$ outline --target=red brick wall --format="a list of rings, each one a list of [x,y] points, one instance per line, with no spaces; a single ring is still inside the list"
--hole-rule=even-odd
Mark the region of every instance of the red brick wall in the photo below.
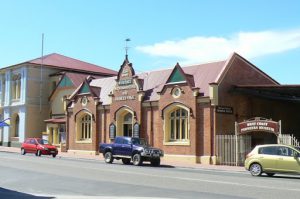
[[[72,113],[68,113],[68,123],[69,121],[68,128],[69,126],[68,133],[69,144],[68,149],[71,150],[83,150],[94,151],[98,151],[99,134],[100,134],[98,130],[100,126],[99,122],[97,125],[96,121],[100,121],[99,120],[99,113],[97,113],[94,99],[91,96],[87,97],[88,101],[89,101],[87,105],[85,106],[82,105],[80,96],[78,96],[74,103],[73,111]],[[95,119],[96,120],[92,120],[92,143],[76,143],[76,123],[75,118],[76,114],[83,110],[83,109],[87,110],[94,115]]]
[[[166,152],[164,153],[171,154],[194,155],[196,154],[197,143],[196,134],[197,134],[196,129],[196,97],[193,96],[193,92],[189,86],[187,85],[179,85],[180,87],[183,91],[180,97],[175,99],[172,95],[172,90],[174,87],[174,85],[167,85],[161,95],[161,97],[159,101],[159,106],[158,113],[156,113],[156,119],[157,123],[155,131],[155,144],[156,144]],[[192,113],[192,117],[190,117],[190,129],[189,133],[190,137],[190,146],[183,146],[175,145],[173,146],[163,145],[164,136],[163,127],[163,118],[161,118],[161,116],[163,109],[174,102],[178,102],[183,104],[186,106],[191,108]]]
[[[230,92],[234,85],[258,85],[265,84],[272,85],[276,84],[256,69],[251,66],[246,62],[240,58],[236,56],[231,64],[231,66],[224,77],[220,84],[218,89],[219,93],[219,105],[224,106],[231,106],[234,110],[234,114],[223,114],[217,113],[216,116],[217,127],[216,132],[218,134],[234,134],[235,129],[234,125],[235,121],[243,121],[244,119],[248,119],[252,117],[253,109],[248,107],[251,107],[251,97],[235,94]]]

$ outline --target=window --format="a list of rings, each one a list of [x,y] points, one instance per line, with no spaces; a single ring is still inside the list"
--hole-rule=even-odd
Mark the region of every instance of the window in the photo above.
[[[12,99],[14,100],[18,100],[20,99],[21,89],[21,75],[19,74],[15,75],[13,75],[12,80]]]
[[[258,153],[261,154],[272,155],[276,155],[277,153],[277,148],[275,147],[263,147],[259,148],[259,149]]]
[[[17,115],[15,119],[15,137],[19,137],[19,116]]]
[[[81,131],[80,136],[80,140],[87,140],[91,139],[91,116],[87,114],[85,114],[82,118],[81,116],[80,123],[80,133]]]
[[[175,98],[181,97],[180,96],[182,92],[180,88],[177,87],[173,89],[172,92],[172,96]]]
[[[170,142],[184,142],[189,140],[188,125],[188,111],[182,108],[177,108],[169,113],[169,117],[167,118],[169,123],[167,130],[168,131],[167,134],[168,135],[166,140]]]

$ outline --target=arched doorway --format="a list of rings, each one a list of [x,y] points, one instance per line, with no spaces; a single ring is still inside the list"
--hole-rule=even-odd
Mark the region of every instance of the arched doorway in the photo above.
[[[124,136],[128,136],[132,137],[133,122],[132,122],[133,120],[132,115],[129,111],[124,117],[123,124],[123,128]]]
[[[116,113],[116,135],[119,136],[128,136],[132,137],[133,135],[134,114],[134,112],[130,109],[127,107],[121,107]]]

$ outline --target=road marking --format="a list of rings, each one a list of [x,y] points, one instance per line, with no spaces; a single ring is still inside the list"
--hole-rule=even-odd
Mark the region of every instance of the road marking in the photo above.
[[[162,175],[149,174],[145,173],[140,173],[135,170],[134,172],[128,171],[124,171],[113,169],[100,168],[90,167],[84,167],[84,169],[95,170],[105,172],[110,172],[128,174],[133,175],[137,175],[150,177],[175,179],[177,180],[192,181],[210,183],[239,186],[244,187],[248,187],[262,189],[278,190],[287,191],[293,191],[300,192],[299,188],[295,189],[291,188],[287,188],[267,186],[259,186],[251,184],[249,184],[237,183],[228,181],[212,180],[200,179],[192,178],[178,177]],[[67,166],[75,168],[79,168],[83,169],[82,165],[67,165]],[[0,157],[4,159],[16,160],[20,160],[21,159],[17,159],[8,157]],[[47,165],[52,164],[50,165],[54,165],[58,166],[55,164],[47,162]],[[25,160],[30,161],[30,159],[22,159]],[[38,162],[42,164],[44,162]]]

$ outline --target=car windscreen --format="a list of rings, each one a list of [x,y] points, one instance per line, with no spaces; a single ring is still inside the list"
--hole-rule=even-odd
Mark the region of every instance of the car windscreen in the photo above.
[[[50,142],[49,144],[48,140],[41,139],[37,139],[38,143],[44,145],[50,145]]]
[[[147,146],[147,142],[143,139],[137,138],[132,138],[132,144],[136,145],[140,145]]]

